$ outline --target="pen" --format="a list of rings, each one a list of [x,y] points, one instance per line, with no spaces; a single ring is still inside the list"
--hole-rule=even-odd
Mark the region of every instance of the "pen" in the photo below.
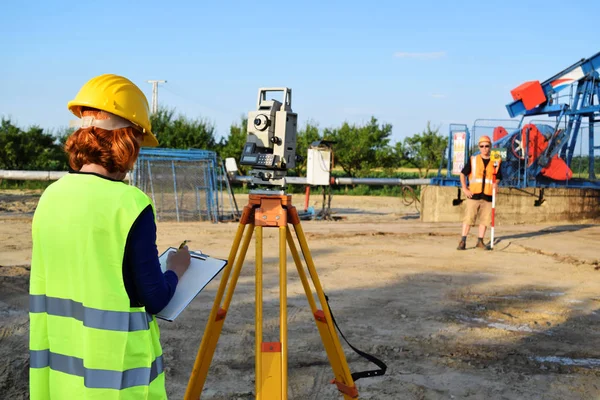
[[[190,241],[188,240],[184,240],[180,245],[178,248],[178,250],[179,250],[183,249],[185,245]]]

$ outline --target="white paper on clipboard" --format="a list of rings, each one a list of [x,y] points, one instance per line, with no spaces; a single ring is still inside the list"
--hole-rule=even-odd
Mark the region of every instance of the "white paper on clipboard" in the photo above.
[[[173,321],[189,304],[198,294],[226,265],[228,261],[210,257],[199,252],[190,251],[191,259],[190,266],[179,281],[174,294],[167,306],[155,316],[168,321]],[[166,272],[166,262],[168,253],[172,251],[177,251],[176,248],[170,247],[163,253],[159,257],[162,272]]]

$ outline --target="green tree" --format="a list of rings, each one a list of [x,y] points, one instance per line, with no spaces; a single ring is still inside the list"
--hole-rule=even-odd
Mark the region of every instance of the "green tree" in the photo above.
[[[411,165],[409,152],[404,142],[400,141],[395,143],[394,147],[392,149],[392,155],[393,161],[396,168],[401,167],[407,166]]]
[[[337,142],[334,146],[334,150],[335,164],[339,166],[351,177],[365,175],[370,169],[378,167],[390,167],[394,162],[396,158],[390,148],[389,145],[392,128],[392,124],[385,124],[379,125],[376,117],[371,117],[371,119],[366,125],[362,126],[350,125],[346,122],[338,129],[324,129],[323,137]]]
[[[307,153],[308,149],[313,142],[321,139],[318,126],[314,121],[308,121],[304,127],[297,132],[297,138],[296,155],[300,157],[296,162],[296,166],[293,170],[294,175],[299,176],[305,176],[307,171],[306,169],[307,163]]]
[[[76,129],[67,127],[63,127],[55,130],[52,130],[51,133],[57,139],[57,143],[61,146],[64,147],[65,144],[70,135],[75,132]]]
[[[239,163],[243,148],[247,140],[247,117],[242,116],[239,124],[232,124],[227,138],[222,138],[219,144],[219,148],[218,153],[222,160],[231,157],[236,160],[240,174],[245,174],[247,169],[239,164]]]
[[[448,144],[448,137],[439,134],[439,127],[432,129],[429,121],[426,128],[423,132],[414,135],[405,139],[404,144],[407,158],[410,164],[418,169],[420,178],[427,177],[430,170],[438,168],[443,159],[445,150]]]
[[[166,148],[174,148],[185,149],[194,148],[208,150],[216,150],[215,128],[213,124],[203,119],[189,119],[182,115],[175,116],[175,110],[161,107],[156,113],[151,115],[151,121],[153,133],[157,136],[159,143],[159,147]]]
[[[17,170],[67,170],[67,157],[59,140],[50,133],[45,133],[41,127],[33,126],[25,131],[15,125],[8,119],[2,118],[0,122],[0,161],[0,169]]]
[[[402,142],[398,142],[393,145],[395,146],[387,145],[382,147],[375,152],[375,161],[374,165],[379,169],[380,167],[383,171],[384,175],[389,176],[394,174],[397,168],[405,165],[407,161],[406,158],[407,155]]]

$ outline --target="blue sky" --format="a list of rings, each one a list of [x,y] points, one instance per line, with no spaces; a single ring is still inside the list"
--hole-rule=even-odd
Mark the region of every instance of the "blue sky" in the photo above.
[[[132,79],[151,99],[150,79],[166,79],[167,83],[159,87],[159,103],[173,108],[191,118],[203,118],[215,123],[218,136],[226,135],[230,125],[255,108],[258,87],[287,86],[293,89],[293,110],[298,113],[301,127],[310,119],[323,128],[340,126],[342,122],[363,123],[373,116],[393,126],[393,142],[423,130],[429,120],[446,134],[449,122],[471,125],[476,118],[509,118],[504,106],[511,101],[510,90],[528,80],[545,80],[580,59],[600,52],[598,31],[590,16],[598,1],[559,2],[555,1],[422,1],[407,3],[400,1],[322,1],[274,2],[132,1],[74,2],[47,0],[3,4],[0,19],[0,116],[9,117],[21,126],[38,125],[51,129],[66,126],[73,117],[65,107],[85,81],[101,73],[116,73]]]

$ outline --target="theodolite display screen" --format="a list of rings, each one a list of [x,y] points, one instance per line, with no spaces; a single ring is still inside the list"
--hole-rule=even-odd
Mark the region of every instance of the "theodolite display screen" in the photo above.
[[[243,163],[255,164],[257,161],[257,156],[255,155],[244,155],[241,160],[242,164]]]

